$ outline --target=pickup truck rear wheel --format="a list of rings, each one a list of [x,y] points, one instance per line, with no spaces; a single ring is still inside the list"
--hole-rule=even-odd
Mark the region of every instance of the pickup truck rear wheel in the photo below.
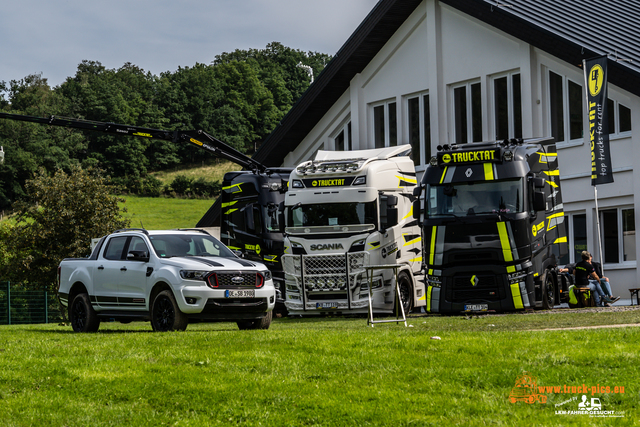
[[[74,332],[95,332],[98,330],[100,323],[96,313],[91,304],[88,295],[85,293],[81,293],[74,297],[68,311],[70,322]]]
[[[264,329],[264,330],[268,329],[272,320],[273,312],[269,311],[263,318],[255,320],[238,321],[237,323],[239,330],[249,330]]]
[[[177,330],[184,331],[188,324],[188,319],[186,315],[180,311],[172,292],[169,290],[164,290],[157,295],[152,303],[151,314],[151,322],[153,330],[157,332],[175,331]]]

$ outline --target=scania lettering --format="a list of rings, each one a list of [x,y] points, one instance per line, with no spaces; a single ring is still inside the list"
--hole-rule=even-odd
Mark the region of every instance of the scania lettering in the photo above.
[[[426,302],[423,277],[418,274],[421,266],[421,241],[419,223],[412,217],[413,190],[416,186],[416,175],[412,159],[408,157],[410,145],[379,149],[342,152],[319,151],[314,160],[300,164],[291,174],[289,189],[285,196],[285,212],[286,220],[283,262],[285,274],[286,304],[289,313],[301,315],[317,315],[325,313],[368,313],[369,283],[366,270],[370,267],[399,264],[398,284],[405,313],[413,307],[424,306]],[[373,310],[382,313],[393,313],[395,301],[394,289],[395,279],[393,269],[371,268]]]
[[[414,218],[421,219],[421,200],[425,205],[422,232],[426,288],[426,308],[427,312],[452,313],[470,311],[508,311],[541,308],[548,309],[568,298],[566,283],[559,279],[556,266],[560,258],[568,252],[556,148],[550,139],[503,141],[499,143],[477,143],[439,147],[436,156],[432,158],[414,195],[420,196],[424,189],[424,196],[414,204]]]

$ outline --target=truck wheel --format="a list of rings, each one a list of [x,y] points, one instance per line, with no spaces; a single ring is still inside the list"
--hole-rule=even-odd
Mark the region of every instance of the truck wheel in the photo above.
[[[96,313],[91,304],[88,296],[86,293],[82,293],[75,296],[70,306],[68,311],[70,322],[75,333],[76,332],[95,332],[98,330],[100,323]]]
[[[398,276],[398,285],[400,292],[401,300],[403,307],[405,315],[408,315],[413,305],[413,294],[412,283],[410,278],[407,273],[403,271]]]
[[[240,330],[249,330],[264,329],[264,330],[268,329],[271,323],[273,315],[273,311],[270,311],[261,319],[241,321],[236,322]]]
[[[188,324],[188,319],[186,315],[180,311],[172,292],[169,290],[164,290],[157,295],[152,303],[151,314],[151,322],[153,330],[157,332],[175,331],[176,330],[184,331]]]
[[[545,275],[545,279],[543,284],[542,293],[542,308],[547,310],[552,309],[555,305],[555,283],[551,274],[548,270]]]

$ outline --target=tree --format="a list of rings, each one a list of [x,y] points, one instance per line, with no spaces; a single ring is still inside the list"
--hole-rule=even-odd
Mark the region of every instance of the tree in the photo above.
[[[118,203],[124,201],[110,194],[111,189],[105,178],[101,176],[99,170],[91,169],[84,170],[77,166],[72,166],[70,175],[60,169],[52,176],[41,170],[36,178],[25,183],[28,201],[16,203],[16,225],[0,233],[0,238],[5,239],[0,244],[0,248],[4,246],[13,249],[8,262],[0,267],[0,277],[25,284],[33,288],[55,290],[57,266],[62,259],[68,257],[84,257],[89,255],[91,239],[106,235],[117,229],[129,227],[129,220],[123,218]]]

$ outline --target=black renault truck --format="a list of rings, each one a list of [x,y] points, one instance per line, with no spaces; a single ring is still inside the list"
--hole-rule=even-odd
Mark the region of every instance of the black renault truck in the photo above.
[[[414,204],[414,217],[420,220],[422,202],[425,206],[422,225],[423,263],[427,287],[426,308],[428,312],[440,313],[483,312],[492,311],[499,312],[532,309],[549,309],[564,299],[567,291],[557,272],[557,261],[568,252],[556,148],[552,138],[531,140],[516,139],[497,142],[438,146],[437,154],[432,158],[414,195],[419,197]]]

